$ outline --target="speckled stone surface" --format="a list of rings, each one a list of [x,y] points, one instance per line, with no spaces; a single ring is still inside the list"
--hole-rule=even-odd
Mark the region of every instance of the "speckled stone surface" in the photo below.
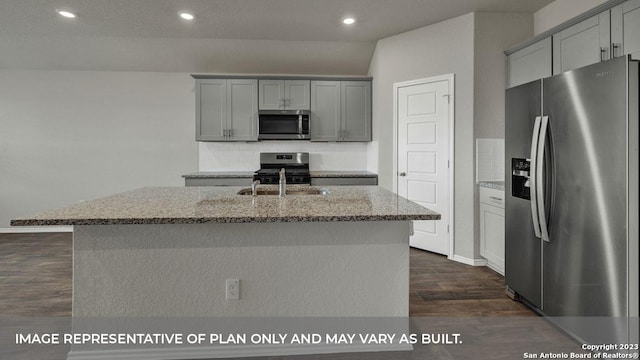
[[[490,188],[502,191],[504,191],[505,187],[505,183],[502,181],[494,181],[490,182],[489,181],[485,182],[479,182],[479,186],[487,188]]]
[[[208,172],[198,172],[187,174],[182,175],[183,178],[243,178],[253,178],[254,172],[248,171],[244,172],[230,171],[210,171],[212,172],[206,171]]]
[[[377,186],[339,186],[323,187],[329,190],[328,195],[290,195],[280,198],[276,195],[262,195],[255,197],[248,195],[237,195],[237,192],[246,187],[226,186],[228,187],[164,187],[139,189],[36,214],[11,220],[11,226],[154,224],[236,223],[295,222],[433,220],[439,220],[441,215]]]
[[[196,172],[182,175],[183,178],[253,178],[253,172],[231,171],[207,171],[205,172]],[[373,178],[377,177],[377,174],[365,171],[310,171],[310,176],[313,178],[356,178],[360,177]]]

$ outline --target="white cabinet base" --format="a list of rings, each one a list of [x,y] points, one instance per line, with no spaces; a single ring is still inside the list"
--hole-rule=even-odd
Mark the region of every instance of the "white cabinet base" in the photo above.
[[[480,243],[481,241],[480,253],[487,261],[487,266],[504,276],[504,262],[505,252],[504,248],[505,240],[505,221],[504,198],[504,191],[480,187]]]

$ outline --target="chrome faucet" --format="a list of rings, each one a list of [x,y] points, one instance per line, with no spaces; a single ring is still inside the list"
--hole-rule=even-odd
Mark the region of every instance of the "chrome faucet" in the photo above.
[[[279,197],[284,197],[286,193],[286,185],[285,168],[281,168],[281,169],[279,173]]]
[[[255,197],[257,196],[257,188],[260,183],[260,180],[256,180],[252,182],[251,188],[252,192],[252,196]]]

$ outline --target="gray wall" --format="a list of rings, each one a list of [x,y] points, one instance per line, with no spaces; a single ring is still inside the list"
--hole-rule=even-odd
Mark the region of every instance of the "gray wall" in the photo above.
[[[513,13],[475,13],[474,72],[474,138],[489,138],[504,139],[505,113],[506,61],[503,51],[533,36],[533,18],[531,14]],[[475,235],[476,241],[475,254],[479,254],[480,247],[479,240],[480,233],[479,216],[479,193],[476,192],[474,201],[475,219]]]
[[[370,147],[377,150],[377,161],[380,185],[388,189],[392,188],[393,175],[392,171],[393,141],[393,83],[453,73],[455,74],[455,188],[455,238],[454,251],[456,255],[474,259],[474,176],[473,115],[474,89],[473,85],[474,37],[474,14],[468,14],[450,20],[380,40],[376,47],[368,73],[373,77],[373,142]],[[371,158],[370,163],[376,163]]]
[[[391,189],[394,175],[392,171],[393,141],[392,135],[393,109],[393,83],[451,73],[455,73],[455,179],[454,202],[455,210],[454,255],[470,259],[479,259],[478,193],[475,183],[475,138],[504,138],[504,92],[506,81],[506,59],[502,51],[532,36],[533,20],[531,15],[515,13],[472,13],[378,41],[368,74],[374,77],[374,132],[369,154],[369,168],[378,171],[381,186]]]
[[[0,70],[0,228],[7,227],[11,218],[144,186],[183,186],[181,174],[198,170],[198,151],[195,136],[193,80],[188,74],[140,72],[28,71]]]

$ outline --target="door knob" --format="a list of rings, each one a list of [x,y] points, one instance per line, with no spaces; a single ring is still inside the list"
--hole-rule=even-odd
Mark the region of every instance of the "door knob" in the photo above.
[[[400,171],[399,176],[405,177],[403,176],[406,176],[406,172],[401,172]]]

